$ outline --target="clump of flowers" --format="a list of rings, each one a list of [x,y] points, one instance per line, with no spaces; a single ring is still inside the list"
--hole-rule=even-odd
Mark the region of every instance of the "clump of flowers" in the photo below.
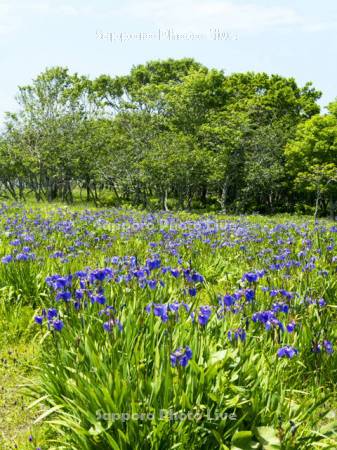
[[[277,356],[280,358],[287,357],[287,358],[291,359],[296,355],[298,354],[298,350],[297,349],[293,347],[288,345],[289,346],[281,347],[277,352]]]
[[[240,340],[239,339],[244,342],[246,339],[246,331],[242,328],[238,328],[235,330],[229,330],[227,334],[228,339],[231,341],[235,340],[236,341]]]
[[[4,256],[1,261],[2,261],[3,264],[7,264],[13,261],[13,259],[12,255],[6,255],[8,256]]]
[[[200,325],[205,326],[208,322],[210,318],[212,312],[212,308],[210,306],[206,305],[207,306],[201,306],[199,312],[198,317],[198,321]]]
[[[263,270],[260,271],[250,272],[245,273],[242,277],[242,281],[246,281],[249,283],[254,283],[256,282],[265,275],[266,272]]]
[[[51,327],[56,331],[60,331],[63,329],[64,325],[63,321],[58,318],[58,312],[55,308],[51,308],[47,310],[43,309],[41,315],[39,315],[35,316],[34,319],[35,323],[42,326],[44,321],[47,321],[48,327],[49,330]]]
[[[120,330],[118,331],[123,331],[123,326],[119,320],[115,317],[116,309],[112,306],[107,306],[97,314],[100,316],[104,315],[108,317],[107,321],[103,323],[103,329],[108,332],[112,332],[112,330],[116,327]]]
[[[283,323],[276,317],[276,313],[273,311],[267,310],[265,311],[259,311],[253,314],[252,319],[253,322],[258,323],[262,323],[264,324],[267,331],[271,329],[272,328],[274,328],[279,327],[283,332],[284,328]]]
[[[162,322],[167,322],[170,317],[175,317],[177,320],[179,316],[179,309],[182,308],[189,312],[190,310],[190,306],[184,302],[178,303],[180,302],[176,301],[172,303],[150,303],[145,307],[145,311],[149,314],[153,311],[154,316],[161,318]]]
[[[332,354],[334,351],[332,342],[328,340],[324,340],[321,342],[313,342],[312,347],[312,349],[311,349],[313,353],[319,353],[323,351],[324,351],[329,354]]]
[[[121,331],[123,330],[123,326],[122,325],[118,319],[111,318],[106,322],[103,323],[103,327],[105,331],[110,332],[114,329],[113,328],[117,326],[120,332]]]
[[[180,347],[173,352],[171,353],[170,357],[171,367],[175,367],[179,365],[183,367],[185,367],[188,365],[188,361],[191,360],[192,356],[192,351],[188,345],[184,348]]]

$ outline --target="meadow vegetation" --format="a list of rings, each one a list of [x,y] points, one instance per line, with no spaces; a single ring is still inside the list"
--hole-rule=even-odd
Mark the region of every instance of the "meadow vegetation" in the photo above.
[[[0,411],[2,419],[0,430],[0,448],[93,450],[170,449],[337,449],[336,337],[337,227],[329,220],[287,215],[269,217],[139,211],[132,209],[34,204],[2,203],[0,219],[1,248],[0,271]]]

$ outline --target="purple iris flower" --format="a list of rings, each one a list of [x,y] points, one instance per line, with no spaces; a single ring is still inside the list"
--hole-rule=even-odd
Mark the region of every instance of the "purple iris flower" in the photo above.
[[[43,319],[43,316],[36,316],[35,315],[34,320],[37,324],[42,325],[44,317]]]
[[[294,356],[298,354],[298,350],[291,346],[284,346],[286,347],[281,347],[277,352],[277,356],[281,358],[284,357],[286,357],[290,359],[294,357]]]
[[[63,329],[64,325],[63,321],[57,319],[52,322],[53,326],[56,331],[61,331]]]
[[[212,311],[211,307],[207,305],[205,306],[201,306],[199,311],[198,320],[199,324],[203,326],[205,326],[208,322],[210,318]]]
[[[324,339],[323,344],[327,353],[332,354],[334,350],[333,351],[333,346],[331,342],[332,341],[326,340],[325,341]]]
[[[8,255],[2,258],[2,262],[3,264],[7,264],[11,262],[13,259],[12,255]]]
[[[288,332],[288,333],[292,333],[294,331],[295,327],[296,326],[295,321],[290,322],[292,323],[287,324],[286,328]]]
[[[187,345],[184,350],[181,346],[178,349],[171,353],[170,358],[171,365],[172,367],[176,367],[178,365],[185,367],[188,365],[188,361],[192,358],[192,350]]]

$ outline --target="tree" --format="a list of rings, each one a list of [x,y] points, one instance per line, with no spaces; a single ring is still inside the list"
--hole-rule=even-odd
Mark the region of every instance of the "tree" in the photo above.
[[[21,154],[21,172],[26,174],[28,186],[35,192],[37,200],[45,198],[52,201],[60,194],[63,200],[72,201],[72,180],[77,160],[71,151],[78,125],[89,117],[87,98],[88,80],[84,77],[69,74],[67,68],[55,67],[46,70],[33,80],[31,85],[19,87],[19,92],[17,100],[22,110],[16,115],[11,114],[7,116],[6,130],[7,142],[12,152],[16,151]]]
[[[319,203],[323,196],[327,194],[329,195],[330,203],[329,207],[330,211],[330,218],[335,221],[335,204],[333,200],[333,195],[336,194],[337,172],[337,167],[334,163],[328,164],[326,163],[322,165],[314,165],[310,168],[310,172],[298,172],[295,182],[299,187],[301,189],[305,189],[310,192],[315,192],[316,197],[314,217],[315,223],[317,218]]]
[[[223,210],[242,212],[252,211],[273,212],[291,208],[295,198],[314,200],[312,191],[302,188],[300,183],[294,184],[297,173],[310,173],[310,165],[334,162],[328,158],[316,161],[316,156],[309,152],[306,165],[300,166],[296,156],[292,165],[290,152],[287,158],[289,167],[294,166],[288,174],[286,170],[285,146],[291,140],[296,148],[302,140],[300,124],[310,122],[312,115],[317,115],[317,121],[336,121],[337,107],[332,105],[328,120],[320,118],[317,102],[320,93],[309,83],[300,88],[293,78],[251,72],[226,75],[221,70],[209,69],[189,57],[178,60],[151,61],[133,67],[128,74],[120,76],[102,75],[93,80],[83,76],[69,73],[68,68],[56,67],[46,69],[27,86],[19,87],[18,99],[20,110],[17,114],[9,114],[0,141],[0,185],[2,194],[20,198],[32,190],[37,199],[73,201],[75,188],[86,191],[86,199],[98,205],[105,195],[120,203],[124,201],[146,207],[150,204],[157,204],[166,209],[170,203],[189,208],[218,202]],[[330,195],[334,198],[333,183],[328,182],[329,190],[321,190],[320,205]]]
[[[286,146],[285,153],[287,160],[287,167],[294,180],[297,187],[304,186],[307,191],[316,191],[316,207],[319,200],[329,200],[330,216],[334,217],[334,206],[336,191],[332,181],[334,177],[334,166],[337,156],[337,118],[332,112],[322,116],[316,115],[298,126],[295,138]],[[335,105],[330,105],[330,111],[334,112]]]

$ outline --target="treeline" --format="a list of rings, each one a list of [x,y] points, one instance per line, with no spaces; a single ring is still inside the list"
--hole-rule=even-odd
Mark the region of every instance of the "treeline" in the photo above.
[[[34,194],[37,200],[62,200],[70,203],[74,201],[74,194],[82,199],[100,204],[121,205],[126,202],[136,206],[164,208],[210,208],[234,212],[271,212],[313,209],[334,215],[336,186],[337,126],[337,105],[331,104],[329,113],[321,115],[317,101],[322,94],[309,83],[300,88],[294,79],[262,73],[235,73],[227,76],[221,71],[207,68],[192,59],[153,61],[132,68],[128,75],[113,77],[104,74],[93,80],[77,74],[70,74],[67,68],[57,67],[45,70],[28,86],[19,87],[17,97],[19,113],[7,114],[0,139],[0,195],[18,200]]]

